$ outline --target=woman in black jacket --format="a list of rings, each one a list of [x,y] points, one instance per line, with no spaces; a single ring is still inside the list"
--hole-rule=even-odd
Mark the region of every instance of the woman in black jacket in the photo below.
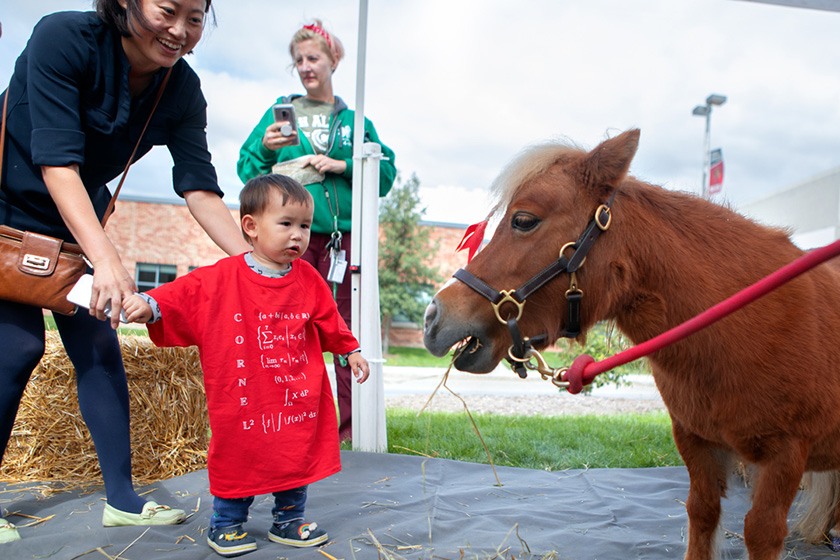
[[[175,524],[184,520],[184,512],[144,500],[134,490],[131,475],[128,390],[116,331],[123,299],[135,293],[137,287],[100,222],[111,196],[105,184],[121,173],[148,117],[163,77],[171,67],[172,73],[135,158],[141,157],[155,145],[166,145],[173,157],[173,187],[211,238],[228,254],[238,254],[248,249],[223,201],[206,142],[206,105],[197,76],[182,57],[193,49],[201,37],[212,0],[96,0],[96,12],[60,12],[45,17],[38,23],[17,62],[8,88],[0,98],[8,97],[6,144],[0,188],[0,223],[79,243],[95,269],[90,314],[80,312],[71,317],[55,315],[56,326],[76,371],[80,409],[92,436],[103,475],[107,500],[102,520],[105,526]],[[0,300],[0,453],[5,451],[24,389],[45,348],[42,309]],[[12,525],[0,518],[0,543],[21,538]],[[106,305],[112,309],[109,320],[105,314]]]

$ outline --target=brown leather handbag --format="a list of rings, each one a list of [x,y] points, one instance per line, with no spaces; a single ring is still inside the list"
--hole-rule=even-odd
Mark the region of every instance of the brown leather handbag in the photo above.
[[[76,305],[67,300],[67,295],[78,280],[86,271],[88,263],[80,246],[60,239],[41,234],[23,231],[4,225],[0,225],[0,299],[43,308],[65,315],[74,315],[77,309]],[[152,110],[125,168],[101,222],[103,229],[112,211],[142,138],[159,102],[171,73],[171,68],[162,81]],[[0,178],[2,178],[2,167],[5,145],[6,119],[9,91],[7,90],[3,105],[2,125],[0,129]]]
[[[76,282],[85,272],[87,266],[80,246],[49,236],[23,231],[0,224],[0,299],[41,307],[65,315],[73,315],[78,308],[65,298]]]

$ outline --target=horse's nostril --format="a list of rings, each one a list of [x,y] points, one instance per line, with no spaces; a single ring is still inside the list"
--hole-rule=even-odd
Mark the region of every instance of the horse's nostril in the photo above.
[[[435,300],[433,299],[426,308],[424,322],[424,331],[428,332],[430,328],[435,322],[437,318],[438,312],[438,308]]]

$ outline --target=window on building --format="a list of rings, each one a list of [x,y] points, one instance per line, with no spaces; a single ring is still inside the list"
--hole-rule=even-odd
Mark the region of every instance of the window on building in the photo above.
[[[137,287],[140,292],[144,292],[176,279],[177,274],[177,269],[175,265],[141,263],[137,263],[136,268],[136,281]]]

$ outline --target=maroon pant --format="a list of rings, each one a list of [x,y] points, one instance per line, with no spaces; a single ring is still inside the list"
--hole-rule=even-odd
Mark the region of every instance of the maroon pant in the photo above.
[[[334,360],[335,370],[336,389],[339,409],[339,437],[341,441],[352,439],[352,374],[349,366],[342,366],[337,355]],[[326,281],[330,265],[330,251],[325,248],[331,237],[328,235],[311,233],[308,250],[302,255],[302,259],[312,264]],[[351,323],[351,282],[349,269],[345,274],[344,281],[337,286],[336,301],[339,313],[350,329]],[[350,263],[350,254],[351,236],[348,232],[343,234],[341,248],[346,251],[346,261]],[[328,285],[332,288],[333,284],[328,281]]]

